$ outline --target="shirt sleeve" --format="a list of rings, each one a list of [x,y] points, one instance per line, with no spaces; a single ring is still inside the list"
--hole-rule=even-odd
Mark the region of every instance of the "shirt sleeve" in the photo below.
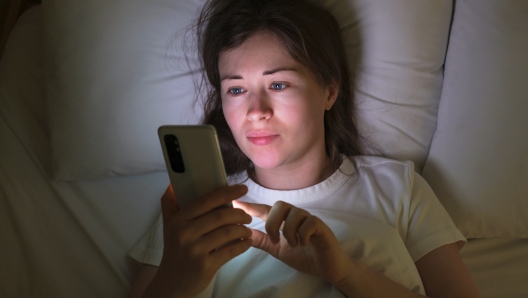
[[[414,179],[411,179],[412,183],[412,189],[409,207],[408,230],[406,241],[407,248],[414,262],[415,262],[431,251],[441,246],[452,243],[457,243],[460,249],[466,244],[466,239],[461,233],[456,226],[445,209],[439,201],[433,191],[423,177],[413,171],[411,175],[414,175]]]
[[[157,266],[161,263],[163,252],[163,229],[162,218],[161,213],[160,215],[154,224],[150,229],[135,245],[129,253],[132,258],[141,263],[146,264]]]

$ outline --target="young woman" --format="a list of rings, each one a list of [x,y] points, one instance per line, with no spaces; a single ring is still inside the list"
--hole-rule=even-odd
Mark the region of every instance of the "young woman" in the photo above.
[[[204,6],[197,25],[201,58],[210,88],[205,101],[205,123],[214,125],[217,129],[231,186],[216,190],[179,209],[170,186],[162,199],[162,221],[134,247],[131,255],[144,265],[131,290],[130,297],[194,297],[198,295],[221,297],[405,297],[479,297],[478,292],[458,252],[465,241],[424,180],[414,172],[412,162],[402,162],[376,157],[361,156],[361,141],[354,120],[353,105],[346,60],[337,22],[327,11],[305,0],[211,0]],[[230,200],[236,208],[217,208]]]

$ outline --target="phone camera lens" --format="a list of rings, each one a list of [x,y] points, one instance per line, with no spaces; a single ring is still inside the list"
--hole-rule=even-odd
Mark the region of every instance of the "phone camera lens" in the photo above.
[[[165,135],[164,138],[166,148],[171,167],[173,171],[178,173],[182,173],[186,170],[185,169],[178,140],[176,136],[174,135]]]

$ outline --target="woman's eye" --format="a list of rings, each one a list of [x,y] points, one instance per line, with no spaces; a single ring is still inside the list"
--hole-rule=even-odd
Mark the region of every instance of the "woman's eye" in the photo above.
[[[241,88],[230,88],[228,92],[234,95],[238,95],[242,93],[243,91],[243,89]]]
[[[273,90],[280,91],[286,88],[287,86],[286,84],[282,83],[273,83],[271,86],[271,87]]]

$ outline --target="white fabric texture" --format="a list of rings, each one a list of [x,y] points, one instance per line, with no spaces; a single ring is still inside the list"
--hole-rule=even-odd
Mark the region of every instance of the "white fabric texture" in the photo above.
[[[125,297],[137,268],[136,262],[125,256],[131,247],[144,234],[160,212],[159,199],[169,183],[167,174],[163,172],[146,175],[127,177],[116,177],[94,181],[64,182],[55,182],[50,175],[46,104],[43,94],[42,48],[42,12],[40,6],[35,6],[22,15],[11,33],[0,64],[0,250],[2,257],[0,268],[0,298],[32,297],[75,297],[82,298],[105,297]]]
[[[463,234],[469,238],[500,237],[528,237],[528,137],[528,84],[528,1],[463,0],[457,2],[445,68],[445,79],[439,109],[438,124],[423,174]]]
[[[230,183],[245,183],[248,187],[249,191],[242,201],[271,205],[280,200],[304,209],[323,220],[333,231],[346,253],[417,293],[424,294],[423,286],[414,262],[432,250],[443,245],[465,240],[422,177],[414,173],[412,162],[399,162],[377,157],[364,156],[352,158],[357,168],[356,172],[353,162],[345,158],[341,167],[327,180],[308,188],[292,191],[280,191],[263,188],[250,179],[244,174],[230,179]],[[332,297],[343,297],[342,293],[318,277],[300,273],[264,252],[251,247],[248,251],[225,264],[217,273],[213,296],[218,297]],[[159,219],[148,233],[143,237],[130,253],[132,257],[140,262],[159,266],[163,250],[162,225]],[[253,222],[247,226],[265,232],[264,221],[253,217]]]
[[[161,124],[195,124],[201,114],[190,107],[196,90],[184,58],[185,53],[181,46],[182,37],[203,1],[199,0],[187,1],[158,0],[146,1],[100,0],[86,1],[50,0],[43,3],[45,26],[44,36],[46,51],[46,96],[49,111],[53,174],[58,180],[75,180],[144,173],[165,169],[156,131]],[[335,14],[343,29],[346,50],[355,79],[355,93],[358,100],[360,128],[370,140],[390,158],[414,161],[419,173],[426,157],[436,122],[436,113],[442,82],[442,66],[448,38],[452,2],[447,0],[414,1],[410,0],[354,0],[340,1],[318,0]],[[188,54],[194,54],[195,49],[188,49]]]
[[[491,298],[504,297],[519,298],[528,297],[528,287],[526,283],[526,277],[528,277],[528,239],[518,238],[482,238],[480,239],[469,239],[467,244],[461,252],[461,256],[482,295],[482,298]]]
[[[410,160],[414,162],[416,172],[421,173],[436,126],[437,110],[442,88],[444,59],[447,47],[452,10],[452,0],[423,1],[405,0],[388,1],[384,0],[350,0],[346,1],[324,0],[323,2],[336,17],[343,29],[344,42],[354,80],[354,93],[358,110],[358,123],[361,133],[376,146],[368,154],[378,155],[380,150],[388,158],[399,160]]]
[[[118,175],[140,174],[166,169],[157,133],[158,127],[164,124],[196,124],[200,115],[191,108],[195,89],[180,43],[201,1],[180,1],[166,0],[144,1],[106,0],[84,1],[56,0],[43,2],[45,26],[44,36],[47,64],[45,78],[47,86],[46,95],[48,105],[53,174],[57,180],[93,179]]]

